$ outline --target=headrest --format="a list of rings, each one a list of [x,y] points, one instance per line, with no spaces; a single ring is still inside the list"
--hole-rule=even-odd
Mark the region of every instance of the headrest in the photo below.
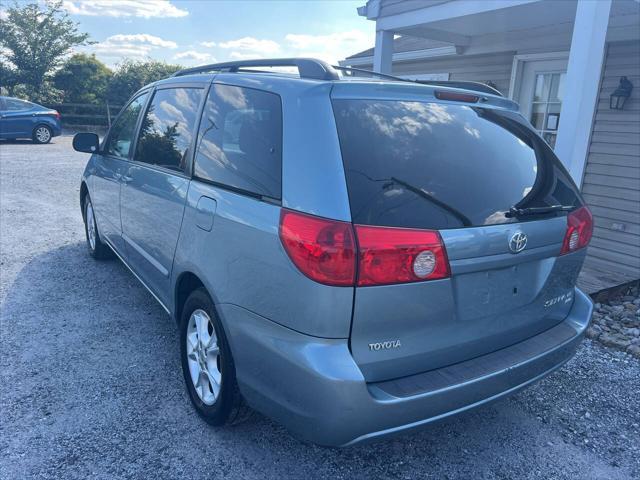
[[[239,132],[239,147],[241,151],[248,155],[257,157],[266,155],[270,153],[270,147],[268,140],[265,136],[266,130],[264,123],[249,117],[244,119]]]

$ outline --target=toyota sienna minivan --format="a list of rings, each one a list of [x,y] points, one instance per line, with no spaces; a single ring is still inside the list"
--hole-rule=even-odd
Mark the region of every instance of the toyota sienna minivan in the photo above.
[[[92,153],[81,182],[80,198],[90,256],[101,260],[114,252],[179,324],[181,359],[187,390],[197,412],[212,426],[237,422],[252,408],[280,422],[300,438],[328,446],[343,446],[415,429],[515,392],[557,369],[572,357],[589,323],[593,303],[575,285],[593,229],[592,217],[569,175],[551,149],[518,112],[518,106],[486,85],[449,82],[420,83],[336,67],[311,59],[279,59],[216,64],[185,70],[141,89],[125,106],[101,144],[96,135],[83,133],[73,138],[76,150]],[[290,66],[297,74],[277,69]]]

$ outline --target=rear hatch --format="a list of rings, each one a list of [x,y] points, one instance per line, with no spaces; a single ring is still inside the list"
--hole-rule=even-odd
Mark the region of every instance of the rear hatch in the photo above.
[[[353,356],[368,381],[379,381],[418,373],[473,358],[522,341],[560,323],[566,316],[573,302],[572,292],[585,253],[560,255],[567,232],[567,211],[581,208],[582,202],[578,190],[550,148],[515,111],[474,102],[439,101],[432,92],[420,100],[414,96],[406,100],[354,95],[346,89],[334,89],[332,100],[341,147],[353,221],[361,256],[367,242],[375,242],[400,229],[430,230],[439,233],[450,272],[426,281],[395,281],[392,277],[356,286],[350,343]],[[357,225],[378,227],[366,230],[372,232],[364,241]],[[390,257],[381,258],[381,269]]]

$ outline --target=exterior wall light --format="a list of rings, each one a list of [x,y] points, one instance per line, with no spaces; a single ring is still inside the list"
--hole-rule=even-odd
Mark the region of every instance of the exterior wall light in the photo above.
[[[626,101],[630,96],[633,88],[633,84],[628,80],[626,76],[621,76],[619,86],[615,90],[610,96],[610,109],[622,110],[624,106]]]

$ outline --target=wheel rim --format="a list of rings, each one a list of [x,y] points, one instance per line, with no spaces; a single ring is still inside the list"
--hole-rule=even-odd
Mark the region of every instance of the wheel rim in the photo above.
[[[86,220],[87,234],[89,245],[92,251],[95,250],[96,244],[96,228],[93,209],[92,208],[91,202],[88,202],[86,212]]]
[[[39,142],[45,143],[49,141],[51,137],[51,135],[48,128],[43,126],[37,128],[35,134],[36,137]]]
[[[203,309],[197,309],[190,316],[187,328],[186,345],[187,357],[191,379],[196,392],[201,401],[207,405],[212,405],[216,400],[219,394],[221,386],[220,354],[216,332],[210,317]]]

